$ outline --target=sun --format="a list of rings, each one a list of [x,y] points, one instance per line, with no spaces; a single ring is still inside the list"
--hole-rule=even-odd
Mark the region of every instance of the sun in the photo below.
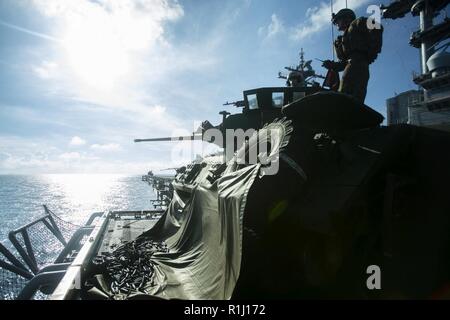
[[[130,56],[129,51],[125,44],[121,40],[120,33],[112,24],[107,21],[100,19],[86,19],[72,24],[67,30],[63,41],[67,59],[69,66],[82,83],[91,87],[98,89],[112,89],[117,82],[128,74],[130,70]]]

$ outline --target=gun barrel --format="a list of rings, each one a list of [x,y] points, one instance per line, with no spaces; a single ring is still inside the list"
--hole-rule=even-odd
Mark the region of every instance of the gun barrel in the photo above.
[[[135,143],[142,142],[153,142],[172,141],[177,141],[202,140],[202,135],[190,135],[192,136],[188,136],[168,137],[155,138],[145,139],[135,139],[134,141]]]
[[[245,102],[244,100],[241,100],[233,102],[228,102],[227,100],[227,102],[222,105],[225,106],[233,105],[237,107],[243,107],[245,106]]]

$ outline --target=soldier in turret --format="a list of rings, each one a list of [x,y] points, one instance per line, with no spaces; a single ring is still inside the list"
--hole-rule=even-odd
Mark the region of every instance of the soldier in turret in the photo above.
[[[294,70],[289,73],[286,84],[290,87],[302,87],[306,85],[305,82],[304,76],[303,75],[300,71]]]
[[[333,14],[332,19],[333,24],[337,25],[339,31],[343,32],[342,35],[338,36],[334,43],[334,48],[339,61],[335,61],[327,60],[323,62],[323,68],[332,69],[337,72],[344,71],[341,79],[338,91],[344,93],[351,95],[361,102],[365,100],[369,78],[369,65],[374,62],[381,50],[382,42],[382,29],[381,25],[375,25],[368,23],[368,19],[364,17],[356,18],[355,13],[350,9],[342,9],[337,14]]]

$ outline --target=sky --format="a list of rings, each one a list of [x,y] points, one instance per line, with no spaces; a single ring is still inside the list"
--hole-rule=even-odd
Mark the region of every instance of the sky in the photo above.
[[[222,106],[223,102],[242,99],[242,91],[259,87],[284,86],[284,81],[276,77],[284,67],[298,65],[299,49],[304,48],[307,59],[331,59],[330,2],[313,0],[18,0],[0,0],[0,174],[93,173],[143,174],[151,169],[156,170],[180,165],[202,152],[212,152],[214,148],[198,141],[193,150],[185,143],[175,145],[171,142],[136,144],[133,139],[190,134],[206,118],[215,125],[220,123],[219,111],[241,112],[233,106]],[[383,50],[377,61],[372,65],[366,104],[385,115],[385,100],[397,93],[416,88],[412,81],[412,72],[420,69],[419,51],[408,45],[410,34],[418,28],[418,19],[408,15],[405,19],[382,21],[385,29]],[[358,16],[367,15],[367,7],[381,1],[348,0],[349,7],[355,10]],[[326,72],[317,60],[313,60],[313,66],[320,75]],[[335,11],[345,6],[345,0],[338,0],[333,2]]]

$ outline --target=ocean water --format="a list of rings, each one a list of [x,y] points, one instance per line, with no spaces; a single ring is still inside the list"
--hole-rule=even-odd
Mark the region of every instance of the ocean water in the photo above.
[[[0,241],[4,242],[8,235],[8,232],[21,226],[43,215],[44,211],[42,205],[46,204],[49,208],[63,219],[76,224],[83,224],[93,212],[109,210],[144,210],[152,208],[150,200],[156,198],[152,188],[145,182],[141,181],[141,176],[110,175],[94,174],[58,174],[56,175],[0,175]]]

